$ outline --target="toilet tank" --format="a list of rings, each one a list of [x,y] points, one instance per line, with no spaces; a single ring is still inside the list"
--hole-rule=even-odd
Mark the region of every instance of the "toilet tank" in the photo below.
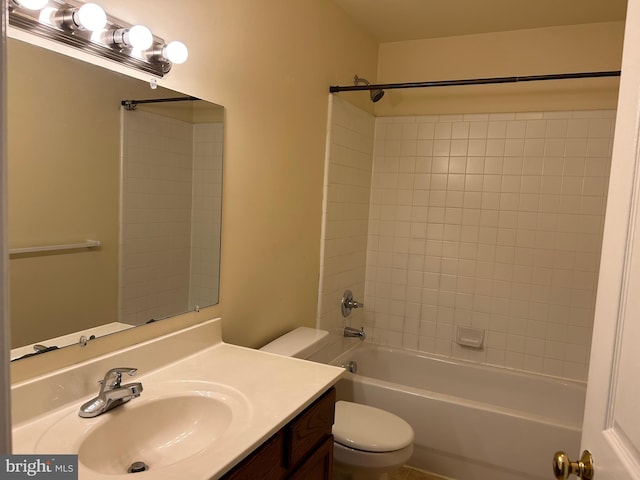
[[[259,350],[277,354],[297,358],[307,358],[318,350],[328,341],[329,333],[328,331],[305,327],[298,327],[265,345]]]

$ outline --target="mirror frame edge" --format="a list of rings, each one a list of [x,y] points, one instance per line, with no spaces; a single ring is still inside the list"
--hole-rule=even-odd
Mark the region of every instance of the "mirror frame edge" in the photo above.
[[[8,296],[8,255],[6,230],[7,218],[6,199],[7,201],[6,176],[7,169],[6,152],[6,45],[8,15],[7,2],[2,2],[0,6],[0,206],[0,249],[2,253],[0,260],[0,272],[2,276],[0,280],[0,330],[4,336],[0,344],[0,352],[2,359],[0,378],[0,453],[7,454],[12,452],[11,405],[10,387],[11,383],[9,362],[10,354],[10,348]]]

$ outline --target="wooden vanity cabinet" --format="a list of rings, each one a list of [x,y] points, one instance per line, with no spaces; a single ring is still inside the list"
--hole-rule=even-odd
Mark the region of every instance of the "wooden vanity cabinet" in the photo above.
[[[335,389],[332,387],[300,414],[275,434],[223,477],[224,480],[331,480],[333,457],[333,437],[331,433],[335,409]]]

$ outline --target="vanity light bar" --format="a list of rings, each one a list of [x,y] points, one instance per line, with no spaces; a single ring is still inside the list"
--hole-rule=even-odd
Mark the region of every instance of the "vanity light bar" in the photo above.
[[[146,27],[139,25],[132,25],[111,16],[95,4],[80,2],[76,0],[8,0],[10,25],[36,35],[68,45],[88,53],[100,56],[157,76],[162,77],[169,72],[173,64],[183,63],[187,59],[188,53],[186,46],[178,41],[166,43],[163,39],[156,36]]]

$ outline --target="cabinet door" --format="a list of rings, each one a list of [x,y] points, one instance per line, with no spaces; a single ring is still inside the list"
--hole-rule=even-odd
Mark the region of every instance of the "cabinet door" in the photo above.
[[[232,470],[232,471],[223,477],[224,480],[280,480],[285,477],[286,470],[283,465],[284,441],[284,432],[281,430],[272,437],[255,452]]]
[[[287,434],[288,450],[286,458],[286,468],[294,468],[321,444],[331,434],[334,421],[335,403],[336,394],[334,388],[331,388],[313,404],[309,407],[288,425],[286,429]]]
[[[294,471],[289,478],[291,480],[330,480],[332,475],[333,457],[333,436],[329,436],[298,470]]]

